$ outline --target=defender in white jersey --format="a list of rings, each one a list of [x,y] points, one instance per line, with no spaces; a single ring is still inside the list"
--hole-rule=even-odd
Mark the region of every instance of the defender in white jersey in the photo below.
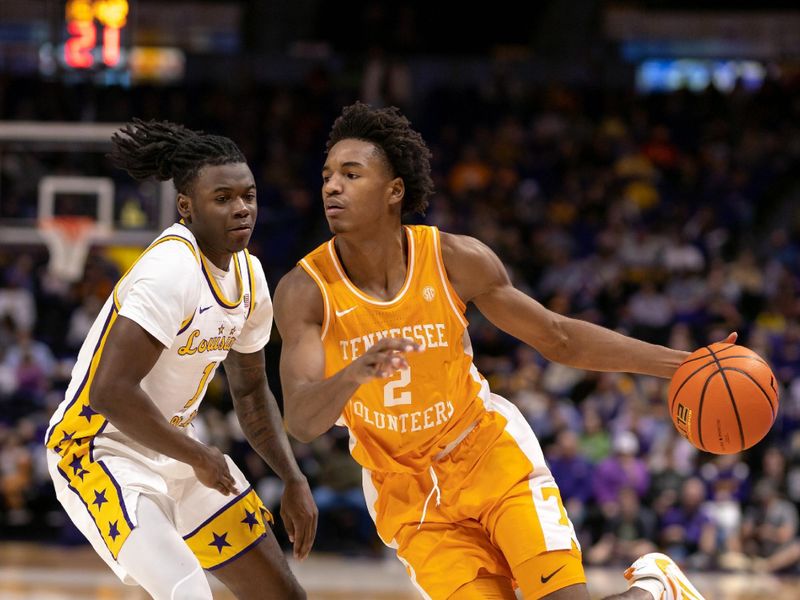
[[[137,178],[173,179],[179,193],[177,203],[182,219],[159,236],[117,283],[81,348],[65,398],[52,417],[46,438],[48,462],[59,501],[93,547],[123,581],[141,584],[154,598],[212,598],[203,569],[210,569],[240,598],[305,598],[268,526],[273,519],[241,472],[227,456],[195,439],[192,424],[208,385],[219,365],[224,363],[239,420],[250,443],[286,484],[280,510],[299,559],[308,555],[315,534],[317,513],[306,481],[293,458],[275,400],[267,384],[263,354],[272,326],[272,304],[261,263],[246,250],[257,211],[254,179],[239,149],[230,139],[202,134],[168,123],[136,121],[113,137],[112,160]]]

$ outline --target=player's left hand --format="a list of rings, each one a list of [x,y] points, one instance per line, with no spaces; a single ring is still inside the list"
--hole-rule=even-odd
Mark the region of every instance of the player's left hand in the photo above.
[[[293,554],[296,559],[303,560],[308,556],[314,541],[316,533],[318,516],[318,510],[313,498],[310,488],[306,479],[302,479],[286,481],[281,501],[280,514],[290,540],[293,544]]]

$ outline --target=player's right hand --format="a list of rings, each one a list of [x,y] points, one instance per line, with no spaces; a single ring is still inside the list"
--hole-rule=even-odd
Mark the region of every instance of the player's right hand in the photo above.
[[[222,452],[218,449],[214,447],[199,444],[200,448],[197,458],[191,466],[193,469],[198,480],[204,485],[218,491],[224,495],[238,494],[234,480],[230,472],[229,467]]]
[[[399,370],[408,368],[406,352],[420,352],[420,345],[407,338],[383,338],[375,344],[363,355],[354,361],[348,368],[350,377],[359,384],[364,383],[373,379],[390,377]]]

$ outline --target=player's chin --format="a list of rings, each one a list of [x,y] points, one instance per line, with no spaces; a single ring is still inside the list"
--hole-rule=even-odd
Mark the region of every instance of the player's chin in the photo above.
[[[349,229],[346,224],[340,218],[336,217],[327,217],[327,221],[329,226],[329,229],[332,234],[339,234],[346,233]]]
[[[252,233],[252,229],[238,229],[236,230],[230,230],[227,232],[228,246],[230,251],[234,252],[238,252],[246,248],[249,243]]]

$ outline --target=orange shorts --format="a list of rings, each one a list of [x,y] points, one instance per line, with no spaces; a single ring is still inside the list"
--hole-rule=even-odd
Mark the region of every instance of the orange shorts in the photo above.
[[[482,574],[501,576],[514,580],[526,578],[524,588],[542,590],[538,597],[585,580],[580,558],[580,549],[574,529],[565,512],[557,486],[545,462],[539,443],[530,427],[516,407],[501,397],[492,394],[492,408],[448,455],[433,463],[430,471],[414,474],[364,472],[365,496],[380,536],[387,545],[396,549],[414,584],[425,598],[446,599],[459,588]],[[541,560],[530,563],[541,567],[542,574],[518,568],[531,559],[541,556]],[[531,585],[529,578],[541,584]]]

